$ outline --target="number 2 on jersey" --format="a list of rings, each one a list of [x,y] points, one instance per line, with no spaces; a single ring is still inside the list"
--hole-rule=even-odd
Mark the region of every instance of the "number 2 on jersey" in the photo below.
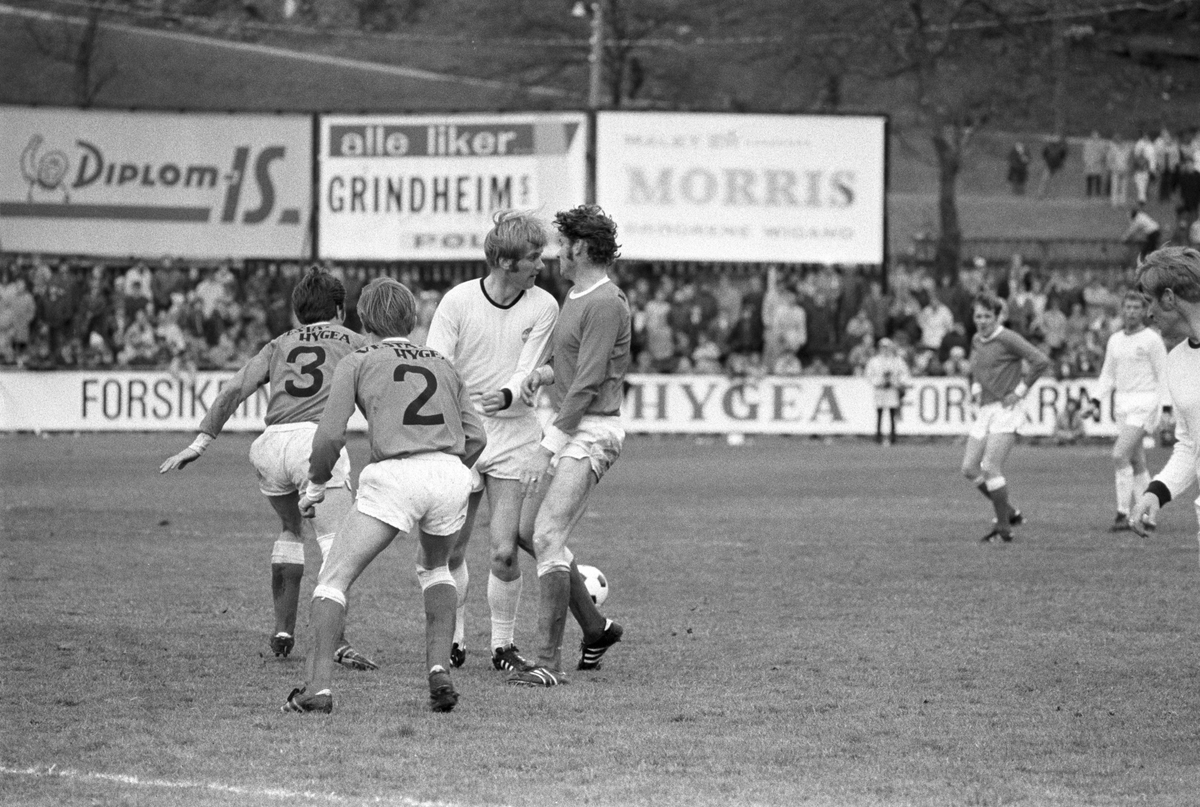
[[[324,347],[314,346],[297,346],[287,355],[286,360],[289,365],[298,361],[301,356],[311,356],[312,360],[301,364],[297,370],[300,375],[311,378],[311,383],[306,386],[300,386],[290,379],[285,382],[284,387],[288,394],[298,398],[306,398],[317,394],[323,385],[324,375],[319,368],[323,365],[326,359],[326,353]]]
[[[445,423],[445,417],[440,413],[429,415],[419,413],[422,407],[430,400],[436,391],[438,386],[436,377],[433,372],[424,367],[412,365],[401,364],[395,368],[393,377],[396,382],[403,383],[409,372],[422,376],[425,382],[425,386],[405,410],[402,420],[403,425],[440,425]]]

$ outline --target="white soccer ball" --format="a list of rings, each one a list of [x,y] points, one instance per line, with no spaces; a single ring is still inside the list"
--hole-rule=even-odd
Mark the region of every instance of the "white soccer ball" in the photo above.
[[[598,606],[603,605],[609,593],[609,587],[606,577],[598,568],[588,565],[579,565],[578,569],[583,578],[593,601]]]

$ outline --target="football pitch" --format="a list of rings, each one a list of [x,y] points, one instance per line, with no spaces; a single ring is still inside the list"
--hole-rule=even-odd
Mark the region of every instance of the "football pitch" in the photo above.
[[[429,712],[423,665],[423,619],[412,542],[397,542],[376,561],[352,591],[348,634],[382,669],[369,674],[337,669],[332,716],[283,714],[278,708],[301,677],[308,630],[288,660],[270,656],[269,553],[279,525],[260,493],[246,455],[252,437],[226,434],[184,472],[160,477],[157,465],[192,439],[189,434],[0,436],[3,658],[0,662],[0,803],[28,805],[877,805],[1193,805],[1200,790],[1200,705],[1197,523],[1189,496],[1165,509],[1152,539],[1107,531],[1114,512],[1109,446],[1017,446],[1007,470],[1015,502],[1030,519],[1012,545],[981,545],[990,506],[958,473],[962,446],[945,442],[880,447],[861,441],[753,438],[737,449],[714,439],[629,437],[623,457],[598,487],[571,543],[579,560],[604,570],[612,590],[604,610],[627,630],[597,672],[574,672],[579,630],[569,622],[563,656],[571,660],[568,685],[544,691],[510,687],[488,662],[487,553],[482,529],[472,543],[467,665],[453,675],[462,700],[450,715]],[[537,599],[533,562],[527,557],[517,645],[533,652]],[[318,561],[311,545],[301,609],[304,622]],[[350,451],[359,468],[366,444],[356,436]],[[1151,469],[1161,468],[1167,452],[1153,450]]]

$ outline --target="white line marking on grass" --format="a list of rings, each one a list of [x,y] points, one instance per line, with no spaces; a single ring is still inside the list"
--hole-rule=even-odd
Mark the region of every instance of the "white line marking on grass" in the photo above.
[[[405,807],[456,807],[452,803],[415,800],[407,797],[377,797],[370,799],[353,799],[333,793],[321,793],[309,791],[294,791],[281,788],[257,788],[229,785],[217,782],[177,781],[157,779],[147,779],[130,775],[90,772],[61,768],[55,764],[44,768],[35,767],[22,769],[16,769],[0,765],[0,774],[40,777],[57,777],[66,779],[110,782],[118,784],[169,789],[192,789],[247,797],[257,800],[265,798],[284,800],[304,799],[333,803],[368,803],[401,805]]]

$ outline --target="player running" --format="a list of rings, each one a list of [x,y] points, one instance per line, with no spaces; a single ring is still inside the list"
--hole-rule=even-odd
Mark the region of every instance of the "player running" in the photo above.
[[[472,470],[474,483],[465,524],[450,556],[449,567],[457,586],[459,604],[451,656],[453,667],[465,663],[465,604],[469,578],[465,556],[477,510],[486,489],[490,510],[490,571],[486,592],[491,614],[492,665],[498,670],[514,671],[531,668],[514,643],[515,626],[523,584],[517,551],[520,535],[528,536],[522,546],[533,555],[531,537],[536,510],[532,502],[523,507],[524,497],[519,477],[542,437],[541,425],[533,408],[520,399],[520,384],[542,360],[559,310],[553,295],[534,284],[544,265],[542,258],[548,235],[542,222],[530,214],[513,211],[498,212],[483,244],[488,273],[483,279],[467,281],[449,290],[439,303],[430,326],[427,345],[445,356],[461,375],[481,416],[489,443]],[[598,648],[594,659],[580,658],[580,670],[599,667],[599,656],[622,636],[621,626],[606,621],[593,602],[575,564],[571,564],[571,610],[582,628],[585,657],[589,646]]]
[[[1154,527],[1159,509],[1200,479],[1200,449],[1196,440],[1200,432],[1200,347],[1200,252],[1193,248],[1167,246],[1148,255],[1141,265],[1137,286],[1150,298],[1149,313],[1166,335],[1175,332],[1187,337],[1169,352],[1166,364],[1166,378],[1175,420],[1176,442],[1166,465],[1137,500],[1130,513],[1129,522],[1132,529],[1143,536]],[[1200,513],[1200,499],[1196,509]]]
[[[969,432],[961,471],[992,503],[996,517],[992,530],[982,538],[985,543],[997,538],[1005,542],[1013,541],[1012,528],[1024,522],[1021,512],[1010,503],[1004,469],[1005,462],[1016,441],[1016,433],[1026,417],[1021,403],[1031,386],[1049,367],[1049,358],[1018,334],[1004,327],[999,320],[1004,304],[989,292],[975,297],[973,316],[977,331],[972,341],[971,362],[971,395],[976,414]]]
[[[1114,390],[1114,412],[1119,431],[1112,451],[1116,497],[1116,515],[1111,531],[1130,530],[1128,515],[1132,505],[1145,491],[1150,481],[1143,442],[1145,436],[1158,428],[1161,415],[1171,413],[1170,398],[1166,386],[1167,352],[1161,335],[1146,325],[1147,303],[1142,293],[1131,290],[1125,294],[1122,305],[1123,328],[1109,336],[1094,398],[1102,398]],[[1098,405],[1098,401],[1089,405],[1085,417],[1093,415]]]
[[[619,419],[623,385],[630,361],[631,315],[626,297],[607,274],[619,256],[616,224],[596,205],[584,205],[555,215],[560,244],[559,263],[563,278],[572,283],[553,331],[550,361],[526,377],[521,386],[522,399],[531,405],[538,389],[548,385],[556,414],[520,479],[526,494],[540,500],[533,536],[540,590],[538,635],[540,643],[536,668],[514,672],[508,679],[510,684],[546,687],[566,683],[561,664],[561,643],[571,598],[572,555],[566,544],[570,533],[583,514],[594,486],[619,457],[625,434]],[[590,660],[597,662],[608,644],[591,653],[585,640],[580,667]]]
[[[307,526],[298,509],[299,489],[307,480],[312,439],[329,396],[329,379],[339,361],[367,342],[365,338],[343,326],[345,290],[340,280],[314,266],[299,281],[292,293],[293,311],[301,326],[273,339],[224,385],[200,425],[193,444],[161,463],[160,473],[183,468],[201,456],[239,406],[266,383],[271,387],[264,432],[251,445],[250,458],[258,473],[260,488],[281,520],[281,532],[273,547],[271,583],[276,625],[269,644],[276,657],[287,657],[293,648],[300,587],[305,565],[303,533],[314,533],[323,558],[327,555],[338,524],[351,504],[349,455],[340,454],[330,485],[329,505]],[[340,637],[336,655],[338,662],[352,669],[373,670],[378,666]]]
[[[399,534],[418,533],[421,562],[416,568],[426,611],[426,650],[431,709],[442,713],[452,710],[459,699],[447,669],[454,629],[457,594],[447,563],[455,535],[464,523],[471,486],[470,468],[486,445],[486,436],[461,378],[446,359],[431,349],[415,346],[406,339],[416,322],[416,301],[409,289],[394,279],[381,276],[364,287],[357,309],[365,331],[376,342],[354,352],[337,366],[328,403],[312,443],[309,480],[299,506],[306,515],[326,496],[345,444],[346,425],[357,405],[367,415],[371,459],[360,475],[358,497],[332,545],[313,592],[311,616],[315,636],[313,652],[308,655],[306,684],[290,692],[283,711],[331,713],[333,705],[331,686],[337,639],[344,626],[347,591],[362,572]]]

